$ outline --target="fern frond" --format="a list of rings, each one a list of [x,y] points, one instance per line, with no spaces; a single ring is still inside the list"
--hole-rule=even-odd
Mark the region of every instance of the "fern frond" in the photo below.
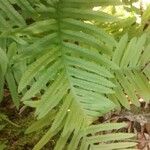
[[[1,39],[0,42],[1,42],[0,45],[0,82],[1,80],[0,89],[0,101],[2,101],[4,92],[3,87],[4,89],[5,82],[5,80],[7,84],[10,91],[10,93],[14,104],[18,109],[20,102],[19,97],[17,89],[17,83],[20,79],[19,78],[18,70],[22,70],[20,68],[16,67],[17,70],[15,70],[15,66],[13,62],[13,56],[16,55],[17,51],[17,47],[15,42],[13,42],[9,39]]]
[[[113,82],[114,72],[110,73],[109,69],[120,70],[119,66],[112,61],[110,61],[116,41],[102,29],[93,24],[94,21],[105,22],[115,21],[118,19],[100,11],[93,11],[93,6],[101,6],[115,4],[119,4],[119,1],[113,0],[96,0],[92,1],[86,0],[74,0],[50,0],[46,1],[34,0],[29,1],[27,0],[8,0],[0,4],[1,17],[4,21],[3,26],[1,30],[3,37],[7,36],[17,42],[21,49],[18,58],[25,60],[30,64],[24,73],[20,81],[18,91],[25,93],[22,100],[25,104],[36,108],[35,114],[39,120],[26,131],[28,132],[36,131],[32,127],[38,127],[38,129],[52,125],[51,126],[46,133],[33,149],[38,150],[42,148],[51,138],[59,133],[61,134],[55,147],[56,150],[66,149],[70,149],[74,150],[78,148],[83,149],[98,149],[99,146],[94,144],[101,142],[109,142],[116,140],[121,140],[132,137],[133,135],[120,133],[116,134],[101,135],[95,136],[97,132],[101,131],[102,126],[92,126],[94,131],[90,132],[93,136],[88,137],[89,125],[98,117],[117,107],[106,95],[110,95],[114,94],[115,86]],[[129,146],[125,146],[123,142],[119,146],[111,145],[115,148],[123,148],[135,146],[135,143],[129,143]],[[38,101],[32,101],[28,99],[39,94],[41,99]],[[9,28],[10,28],[7,32],[2,31],[5,25],[10,23],[13,22]],[[109,128],[118,128],[113,125],[109,124]],[[14,81],[10,82],[12,88],[14,86]],[[31,86],[29,90],[25,90],[27,86]],[[53,114],[55,118],[48,119]],[[106,148],[105,143],[103,143],[103,147]],[[11,80],[10,79],[7,75],[7,80]],[[119,128],[123,126],[121,125],[117,127]],[[70,140],[68,145],[68,139]]]
[[[117,45],[117,47],[114,52],[114,54],[112,58],[112,61],[116,63],[120,68],[121,69],[114,70],[115,77],[115,81],[113,82],[116,82],[117,88],[115,89],[116,93],[115,95],[121,104],[127,108],[129,108],[129,101],[135,105],[138,106],[140,105],[139,100],[141,96],[145,101],[149,101],[150,93],[149,77],[149,73],[148,69],[150,56],[149,50],[149,46],[150,45],[146,46],[146,34],[145,34],[138,38],[132,38],[129,43],[127,35],[124,35],[121,39]]]
[[[14,25],[23,26],[26,24],[24,19],[23,18],[19,13],[19,12],[15,10],[13,6],[11,4],[9,0],[4,1],[2,0],[0,2],[0,8],[2,12],[2,13],[6,14],[3,16],[7,17],[6,16],[10,19],[10,23],[11,21]],[[4,17],[2,18],[6,20]]]

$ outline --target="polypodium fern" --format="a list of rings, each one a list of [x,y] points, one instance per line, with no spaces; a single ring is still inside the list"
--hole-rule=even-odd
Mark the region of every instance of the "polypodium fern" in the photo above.
[[[93,19],[94,16],[101,18],[102,16],[89,10],[82,10],[74,8],[67,8],[63,7],[69,2],[61,1],[53,3],[53,8],[56,14],[53,19],[47,20],[47,24],[52,21],[55,25],[55,29],[51,28],[48,35],[45,35],[41,40],[41,38],[27,48],[31,50],[35,47],[38,47],[43,49],[42,45],[48,44],[49,48],[45,52],[45,53],[29,66],[23,77],[20,82],[19,89],[20,91],[24,89],[32,80],[37,75],[44,70],[45,74],[45,78],[43,73],[37,80],[23,98],[25,100],[33,96],[32,94],[37,93],[38,88],[42,88],[40,84],[44,77],[45,83],[49,82],[46,74],[49,70],[54,73],[53,78],[54,81],[46,88],[45,92],[42,96],[36,109],[36,113],[40,119],[41,118],[54,109],[59,106],[60,108],[52,125],[52,126],[43,138],[39,142],[35,147],[35,149],[40,149],[43,145],[47,143],[51,136],[52,136],[62,129],[63,129],[61,137],[56,146],[56,149],[62,149],[70,136],[74,132],[73,140],[79,132],[88,125],[94,118],[99,116],[115,107],[116,106],[103,95],[109,93],[113,93],[112,87],[115,86],[106,78],[111,78],[112,76],[107,70],[104,66],[105,65],[109,67],[116,67],[106,58],[101,56],[97,50],[98,48],[100,52],[109,49],[101,42],[100,35],[98,41],[98,37],[88,33],[95,31],[101,33],[101,30],[89,24],[87,24],[79,20],[75,20],[75,18],[89,19]],[[44,21],[41,21],[31,25],[31,28],[37,27]],[[103,17],[104,21],[108,20],[107,19],[107,15]],[[79,45],[74,44],[75,41],[79,41]],[[87,27],[85,33],[85,25]],[[76,147],[72,147],[72,149],[76,149]],[[28,28],[24,30],[27,32]],[[86,15],[87,12],[90,15]],[[29,103],[27,100],[25,103]],[[80,5],[80,1],[79,3],[78,8]],[[60,124],[62,126],[60,129]]]
[[[12,59],[15,54],[16,56],[17,51],[17,47],[16,43],[11,41],[12,40],[4,38],[0,39],[0,82],[1,80],[0,89],[0,102],[1,102],[3,98],[4,88],[5,84],[7,84],[11,94],[12,99],[14,103],[17,108],[19,107],[19,96],[17,90],[17,83],[20,79],[21,75],[21,68],[19,68],[14,64]]]
[[[19,85],[19,92],[22,92],[29,84],[30,88],[25,94],[22,99],[25,104],[36,108],[36,114],[39,120],[37,126],[43,127],[42,120],[43,119],[47,126],[52,122],[51,126],[43,137],[34,148],[34,150],[40,149],[55,135],[61,131],[61,134],[55,148],[59,150],[64,149],[76,149],[80,147],[80,149],[98,149],[99,145],[94,145],[100,141],[108,143],[108,136],[88,137],[89,133],[95,135],[102,127],[97,128],[94,125],[92,131],[87,134],[88,126],[99,116],[109,111],[115,107],[114,103],[109,100],[105,95],[114,93],[113,89],[115,85],[110,81],[113,76],[108,69],[119,69],[116,64],[109,60],[109,56],[113,53],[113,47],[116,43],[114,39],[109,35],[94,25],[93,25],[92,21],[96,20],[102,23],[108,21],[116,20],[117,19],[103,12],[96,12],[92,10],[93,6],[106,5],[119,2],[115,0],[95,0],[91,2],[90,0],[52,0],[42,1],[38,0],[30,2],[26,0],[6,0],[6,4],[4,1],[0,4],[1,12],[1,17],[4,21],[4,23],[13,22],[11,29],[5,32],[2,31],[2,36],[9,36],[18,43],[23,51],[23,53],[18,56],[17,59],[26,59],[30,64],[22,78]],[[131,137],[134,135],[122,134],[114,134],[110,136],[109,141],[118,140],[122,136],[127,137]],[[30,101],[29,99],[40,92],[43,93],[40,101]],[[135,145],[135,142],[125,146],[124,143],[120,143],[120,146],[112,145],[115,148],[123,148]],[[47,121],[50,116],[48,115],[54,112],[55,117],[48,122]],[[71,143],[67,145],[69,138]],[[107,146],[103,144],[103,148],[107,148]],[[115,128],[113,124],[113,129]]]
[[[128,42],[128,37],[126,33],[121,39],[117,45],[117,47],[114,52],[112,59],[112,61],[116,63],[119,67],[119,69],[115,70],[114,69],[115,79],[116,85],[118,85],[115,89],[115,95],[114,102],[117,98],[121,104],[127,108],[131,107],[130,106],[129,101],[133,104],[137,106],[141,105],[140,104],[138,99],[141,97],[146,101],[148,102],[150,97],[149,72],[150,68],[149,64],[150,56],[149,50],[150,46],[149,43],[147,46],[146,41],[146,34],[143,34],[141,37],[137,38],[135,37],[130,40],[130,42]]]
[[[125,139],[128,139],[134,136],[133,134],[119,133],[108,133],[113,130],[115,130],[114,131],[126,126],[126,124],[124,123],[103,123],[105,124],[97,125],[92,125],[88,127],[83,128],[80,132],[76,134],[72,140],[65,148],[69,149],[73,149],[88,150],[86,149],[94,150],[103,149],[110,150],[117,149],[130,148],[133,150],[135,150],[131,148],[134,147],[136,143],[134,142],[129,141],[124,142]],[[43,128],[48,126],[54,118],[51,117],[50,116],[53,114],[53,116],[55,112],[49,114],[43,118],[39,120],[33,124],[27,129],[26,133],[30,133],[34,131],[37,131]],[[35,147],[35,149],[39,149],[48,139],[48,137],[51,137],[51,135],[48,135],[48,131],[47,133],[42,139],[39,144],[38,143]],[[56,149],[62,149],[67,139],[64,137],[62,137],[58,142],[55,148]],[[50,121],[46,120],[49,118],[50,117],[50,118]],[[105,132],[105,136],[103,133],[101,132]],[[80,146],[78,146],[78,143],[80,143]],[[56,132],[52,133],[55,134],[56,134]]]

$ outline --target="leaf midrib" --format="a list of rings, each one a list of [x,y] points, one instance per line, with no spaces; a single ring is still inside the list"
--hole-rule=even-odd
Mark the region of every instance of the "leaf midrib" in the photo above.
[[[87,116],[86,115],[83,109],[80,104],[76,99],[78,99],[75,93],[73,85],[71,81],[69,73],[67,68],[68,68],[65,58],[65,53],[63,47],[63,43],[61,28],[61,21],[63,18],[62,19],[61,14],[62,12],[60,11],[62,7],[60,6],[60,2],[58,2],[56,8],[57,17],[56,22],[58,23],[56,23],[58,27],[58,37],[59,41],[58,45],[60,45],[60,47],[58,49],[60,50],[62,58],[61,56],[61,59],[64,66],[64,70],[66,75],[67,75],[68,83],[70,91],[73,96],[75,100],[75,101],[79,107],[82,112],[83,116]]]

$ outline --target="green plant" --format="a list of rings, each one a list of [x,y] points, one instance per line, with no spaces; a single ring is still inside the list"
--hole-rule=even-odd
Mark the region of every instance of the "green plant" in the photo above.
[[[129,40],[127,35],[122,36],[122,37],[117,45],[113,55],[112,57],[112,61],[116,63],[119,67],[119,69],[113,70],[115,77],[114,81],[117,86],[117,87],[113,89],[117,92],[111,97],[114,101],[114,102],[118,103],[117,100],[125,107],[129,109],[130,109],[130,106],[129,101],[133,104],[140,107],[140,103],[138,99],[142,97],[145,101],[149,101],[150,94],[149,75],[150,72],[149,65],[150,56],[149,51],[150,45],[146,43],[147,39],[146,34],[143,34],[142,36],[138,38],[136,37],[132,38],[128,43]]]
[[[19,108],[19,102],[20,104],[19,96],[17,90],[17,86],[18,82],[20,79],[21,75],[21,71],[23,68],[23,66],[21,67],[14,64],[12,59],[13,57],[17,52],[17,47],[16,43],[13,42],[9,39],[2,38],[0,41],[0,74],[0,82],[1,80],[0,89],[0,103],[3,99],[4,87],[6,83],[10,91],[12,98],[13,101],[16,107]]]
[[[93,11],[93,7],[98,6],[119,5],[123,4],[118,0],[42,0],[31,0],[30,2],[26,0],[0,0],[0,17],[2,21],[0,29],[1,38],[10,38],[12,41],[11,45],[16,45],[15,50],[16,54],[13,57],[13,64],[17,66],[22,70],[20,75],[23,74],[22,78],[18,77],[15,85],[19,85],[19,92],[23,94],[22,100],[25,105],[36,108],[35,115],[39,118],[37,122],[29,127],[26,132],[29,133],[45,127],[49,129],[33,149],[38,150],[42,148],[54,135],[60,135],[55,147],[56,150],[67,149],[79,149],[83,150],[90,149],[96,150],[101,148],[104,149],[121,149],[135,146],[137,144],[133,142],[124,143],[124,139],[133,137],[133,134],[119,133],[104,135],[99,135],[99,131],[105,131],[114,129],[118,129],[125,126],[125,124],[113,124],[91,125],[98,117],[114,109],[121,104],[129,109],[129,103],[126,97],[128,95],[133,104],[139,105],[138,100],[137,93],[148,100],[149,96],[149,71],[148,67],[149,55],[149,46],[146,42],[146,36],[145,34],[138,38],[138,40],[134,37],[130,40],[125,34],[118,43],[110,34],[106,33],[104,29],[97,26],[95,22],[105,25],[105,23],[118,21],[119,19],[101,11]],[[5,65],[1,65],[1,70],[6,73],[8,61],[6,51],[0,51],[5,57]],[[31,97],[35,97],[41,100],[33,101]],[[6,78],[9,85],[9,80],[10,74]],[[14,93],[10,85],[10,90],[13,96]],[[121,142],[117,144],[115,142],[116,140]],[[4,74],[1,79],[4,81]]]

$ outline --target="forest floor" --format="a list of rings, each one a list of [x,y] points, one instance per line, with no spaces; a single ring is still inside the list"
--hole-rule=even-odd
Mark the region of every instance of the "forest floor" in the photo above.
[[[25,134],[26,129],[35,121],[34,113],[34,109],[27,107],[29,108],[25,108],[23,105],[19,110],[16,109],[11,100],[10,94],[6,92],[5,91],[4,99],[1,103],[0,106],[0,146],[3,142],[4,143],[6,147],[5,149],[8,150],[32,150],[33,146],[38,142],[40,138],[44,135],[45,131],[41,130],[40,132],[31,134]],[[54,140],[52,140],[42,149],[45,150],[53,150],[54,144],[55,144]],[[2,126],[3,128],[2,130],[1,128]],[[1,150],[1,146],[0,149]]]
[[[117,111],[109,113],[104,116],[99,118],[100,119],[96,121],[96,125],[97,123],[112,122],[125,122],[129,125],[127,127],[120,130],[118,131],[121,131],[129,133],[133,133],[136,135],[137,147],[138,150],[150,150],[150,103],[148,104],[144,102],[141,102],[141,106],[140,108],[136,107],[133,105],[131,105],[131,110],[122,109],[121,111]]]
[[[2,142],[6,144],[6,150],[32,150],[33,147],[42,136],[45,132],[43,130],[38,133],[29,134],[29,135],[24,134],[25,130],[31,125],[34,120],[34,109],[22,107],[20,110],[16,110],[10,99],[11,99],[9,93],[4,95],[6,96],[0,106],[0,130],[3,126],[3,128],[0,132],[0,140],[1,144]],[[127,122],[128,126],[127,128],[122,129],[120,130],[126,132],[130,133],[134,133],[137,134],[136,139],[138,143],[137,148],[140,150],[150,150],[150,104],[147,104],[143,102],[141,102],[141,107],[139,108],[136,107],[131,105],[131,111],[123,109],[121,111],[117,111],[109,113],[95,121],[94,124],[97,124],[107,122]],[[54,139],[42,149],[45,150],[53,150],[53,148],[55,144],[55,139]]]

